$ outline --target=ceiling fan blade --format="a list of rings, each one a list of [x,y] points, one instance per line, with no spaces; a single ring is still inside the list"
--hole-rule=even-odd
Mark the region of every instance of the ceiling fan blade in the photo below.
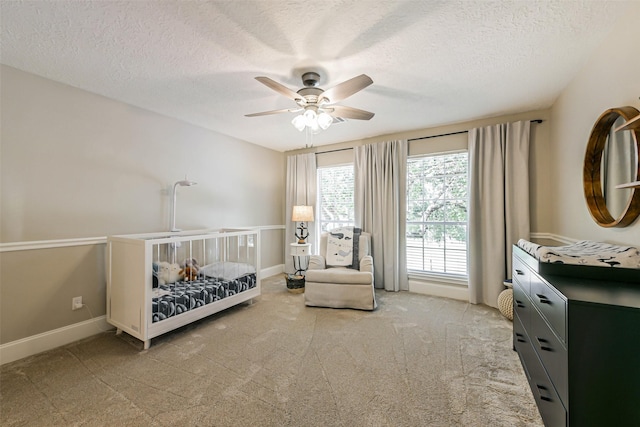
[[[305,99],[301,95],[296,92],[277,82],[267,77],[259,76],[260,77],[255,77],[255,79],[284,96],[297,102],[297,101]]]
[[[325,91],[321,96],[319,102],[335,103],[340,101],[354,94],[372,84],[373,80],[368,76],[364,74],[358,76],[341,83]]]
[[[303,109],[299,108],[293,108],[291,109],[284,109],[274,110],[256,113],[248,114],[244,116],[248,117],[252,117],[268,115],[275,114],[300,111]]]
[[[340,117],[345,118],[361,120],[370,120],[374,115],[374,113],[363,110],[357,109],[352,107],[342,106],[338,106],[336,105],[329,108],[324,108],[328,111],[331,111],[331,115]]]

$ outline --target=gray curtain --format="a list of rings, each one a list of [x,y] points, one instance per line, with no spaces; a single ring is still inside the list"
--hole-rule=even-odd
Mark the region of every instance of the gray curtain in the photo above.
[[[355,207],[355,224],[371,234],[372,252],[374,263],[374,283],[376,288],[382,288],[388,291],[408,290],[408,279],[406,269],[406,176],[407,140],[399,140],[355,147],[355,191],[354,195]]]
[[[317,187],[317,174],[316,157],[314,153],[287,156],[287,163],[285,217],[286,230],[285,241],[285,271],[288,273],[294,273],[293,261],[290,255],[290,243],[298,242],[295,236],[297,223],[294,223],[291,219],[293,206],[300,205],[308,205],[313,206],[315,220],[317,217],[316,203]],[[316,221],[306,224],[309,229],[309,236],[306,241],[312,245],[312,253],[316,240],[315,225]]]
[[[469,287],[471,303],[481,303],[497,308],[497,297],[504,288],[503,284],[504,280],[511,277],[511,246],[521,238],[529,239],[530,231],[529,196],[529,155],[530,121],[517,122],[471,129],[469,133],[469,175],[470,189],[469,212]]]

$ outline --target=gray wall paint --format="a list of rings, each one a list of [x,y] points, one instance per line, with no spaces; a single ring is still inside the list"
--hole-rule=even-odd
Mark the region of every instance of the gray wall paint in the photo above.
[[[8,252],[1,253],[0,265],[0,343],[3,344],[87,320],[93,317],[104,315],[106,306],[105,255],[105,244]],[[71,299],[77,296],[82,296],[86,307],[75,311],[71,311]]]
[[[8,67],[0,67],[2,83],[1,102],[0,239],[2,243],[81,238],[167,230],[169,226],[170,197],[172,185],[186,174],[199,185],[178,189],[177,226],[184,229],[279,225],[284,223],[284,154],[277,152]],[[87,246],[1,253],[0,309],[1,313],[0,344],[76,323],[88,319],[85,311],[71,311],[71,297],[82,295],[95,317],[105,314],[104,246]],[[262,268],[282,264],[284,253],[281,230],[262,232]]]
[[[87,237],[168,230],[171,186],[186,175],[200,184],[178,189],[177,225],[182,229],[196,228],[283,224],[284,156],[280,153],[55,82],[3,66],[2,70],[2,217],[1,242]]]

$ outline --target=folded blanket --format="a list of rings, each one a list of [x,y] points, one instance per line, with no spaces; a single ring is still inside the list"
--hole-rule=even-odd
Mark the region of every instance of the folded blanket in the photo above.
[[[517,245],[540,261],[547,263],[559,263],[566,264],[629,268],[640,268],[640,251],[637,247],[615,245],[599,242],[595,242],[586,240],[577,242],[566,246],[554,246],[550,247],[538,245],[520,238]]]

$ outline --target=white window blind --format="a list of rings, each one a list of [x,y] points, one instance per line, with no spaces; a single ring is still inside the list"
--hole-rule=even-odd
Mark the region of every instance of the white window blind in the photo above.
[[[317,221],[319,221],[320,231],[327,231],[342,226],[354,226],[354,169],[352,164],[346,165],[318,168],[318,208]]]

